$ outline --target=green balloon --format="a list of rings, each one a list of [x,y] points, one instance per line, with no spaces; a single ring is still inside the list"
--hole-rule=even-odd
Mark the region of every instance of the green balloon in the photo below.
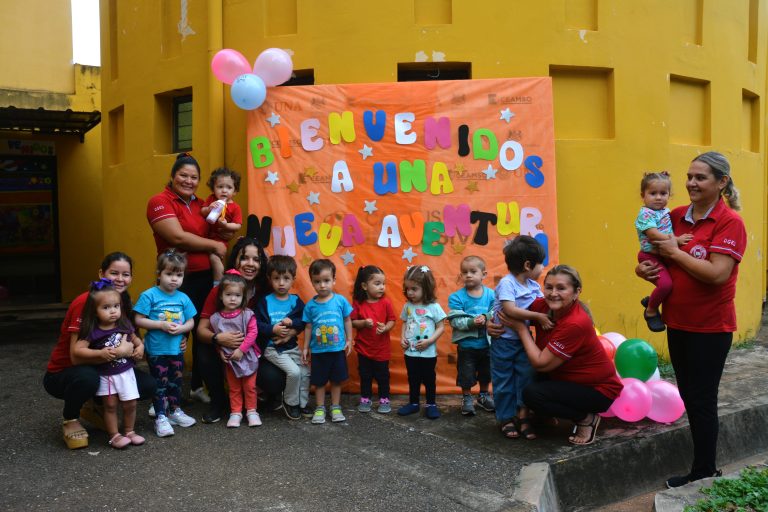
[[[658,360],[656,351],[650,344],[641,339],[627,339],[619,345],[615,355],[615,362],[618,373],[623,378],[632,377],[644,381],[651,377],[657,368]]]

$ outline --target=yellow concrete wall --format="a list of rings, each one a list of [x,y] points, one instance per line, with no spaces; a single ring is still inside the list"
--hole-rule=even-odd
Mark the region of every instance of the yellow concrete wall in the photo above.
[[[74,90],[74,77],[72,73],[72,35],[70,2],[66,0],[3,0],[0,4],[0,18],[2,25],[0,32],[0,88],[51,91],[71,94]]]
[[[235,48],[252,60],[266,47],[291,49],[296,69],[313,68],[317,84],[396,81],[398,63],[414,62],[422,51],[430,60],[439,52],[448,61],[472,62],[472,78],[553,76],[554,94],[560,246],[560,261],[579,268],[585,283],[584,293],[600,329],[646,338],[664,352],[663,335],[648,336],[638,302],[651,288],[633,275],[637,243],[632,222],[640,205],[638,185],[643,170],[668,168],[674,175],[674,206],[685,203],[684,175],[689,161],[698,153],[712,149],[726,153],[732,162],[734,181],[741,189],[750,244],[740,270],[737,304],[741,338],[749,337],[758,327],[765,291],[766,207],[765,114],[768,6],[764,0],[644,0],[640,2],[584,0],[549,0],[536,2],[423,0],[369,1],[256,0],[189,2],[187,16],[182,18],[178,1],[128,1],[102,0],[102,61],[104,69],[104,114],[124,106],[124,160],[105,169],[105,190],[118,183],[133,194],[118,200],[120,215],[105,215],[107,249],[127,246],[144,268],[154,255],[149,227],[140,226],[147,197],[161,189],[173,158],[153,151],[153,96],[174,87],[194,88],[194,152],[206,171],[222,163],[243,171],[246,163],[245,114],[228,100],[228,89],[211,81],[209,59],[221,47]],[[104,149],[107,161],[113,130],[106,121]],[[222,127],[220,112],[222,89],[225,96]],[[142,269],[147,275],[142,284],[151,284],[150,269]],[[223,136],[223,154],[216,143]]]

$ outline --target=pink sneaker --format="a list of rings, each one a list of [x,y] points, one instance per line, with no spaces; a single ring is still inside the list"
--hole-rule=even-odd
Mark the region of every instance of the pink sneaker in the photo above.
[[[248,423],[249,427],[261,426],[262,422],[258,413],[254,410],[246,411],[246,416]]]

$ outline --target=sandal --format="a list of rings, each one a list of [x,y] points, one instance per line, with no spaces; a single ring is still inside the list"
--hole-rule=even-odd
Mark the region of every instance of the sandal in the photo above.
[[[131,444],[131,440],[127,437],[123,436],[118,432],[112,436],[108,443],[111,446],[116,449],[122,449]]]
[[[527,440],[535,440],[537,437],[536,433],[532,426],[531,417],[518,418],[518,426],[520,435]]]
[[[141,445],[145,443],[145,438],[135,433],[135,431],[130,431],[126,433],[124,437],[125,437],[129,439],[131,444],[136,446]]]
[[[88,447],[88,433],[81,425],[80,429],[69,432],[62,429],[63,439],[69,450],[71,450]],[[72,419],[70,420],[63,420],[62,425],[66,425],[74,422],[78,422],[78,419]]]
[[[596,437],[596,432],[601,420],[601,416],[599,414],[593,413],[593,418],[591,422],[586,424],[574,423],[571,435],[568,440],[572,444],[576,445],[583,446],[591,444],[595,441]],[[588,437],[585,442],[576,442],[576,437],[577,431],[579,427],[590,427],[590,432]]]
[[[520,435],[517,424],[517,418],[515,417],[505,423],[501,427],[501,431],[504,436],[509,439],[519,439]]]

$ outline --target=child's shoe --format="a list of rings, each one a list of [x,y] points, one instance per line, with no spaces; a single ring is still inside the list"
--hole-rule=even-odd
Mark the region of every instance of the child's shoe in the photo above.
[[[438,419],[441,415],[440,411],[436,405],[437,404],[427,404],[425,414],[428,419]]]
[[[480,394],[476,402],[478,407],[479,407],[486,411],[491,412],[495,412],[495,403],[491,396],[486,393],[480,393]]]
[[[644,311],[643,316],[647,324],[647,327],[653,332],[663,332],[666,328],[660,313],[650,316]],[[642,306],[647,309],[650,297],[646,296],[641,301]]]
[[[172,425],[176,425],[185,428],[190,427],[196,424],[196,420],[190,416],[185,413],[181,408],[177,408],[167,416],[169,421]]]
[[[246,416],[249,427],[261,426],[262,422],[259,415],[257,411],[251,410],[246,412]]]
[[[190,399],[195,399],[203,403],[207,404],[211,401],[210,397],[206,391],[202,386],[197,389],[190,391]]]
[[[242,414],[238,413],[231,413],[227,422],[226,426],[229,428],[239,428],[241,424],[242,418]]]
[[[290,405],[284,402],[283,405],[283,409],[287,417],[292,420],[297,420],[301,418],[301,414],[300,409],[298,405]]]
[[[310,407],[307,405],[303,407],[300,407],[300,412],[302,417],[309,419],[309,418],[313,418],[314,414],[314,410]]]
[[[154,418],[156,418],[156,414],[154,406],[154,404],[153,404],[149,407],[148,412],[149,417]]]
[[[360,402],[357,408],[358,412],[365,413],[371,412],[372,408],[372,403],[370,399],[368,398],[360,398]]]
[[[407,404],[403,406],[398,409],[397,414],[403,416],[410,415],[416,413],[421,409],[418,403],[414,404]]]
[[[326,410],[324,406],[318,406],[315,410],[311,422],[313,424],[322,424],[326,422]]]
[[[109,445],[116,449],[122,449],[131,444],[131,440],[127,437],[123,436],[119,433],[116,433],[108,442]]]
[[[171,425],[165,415],[160,415],[155,421],[155,432],[158,437],[166,437],[174,435],[175,433]]]
[[[332,405],[331,410],[332,418],[332,422],[344,422],[346,419],[341,409],[340,405]],[[369,409],[370,412],[370,406]]]
[[[137,446],[141,445],[145,443],[145,439],[144,437],[137,434],[133,431],[128,431],[130,432],[126,432],[125,437],[129,439],[131,444]]]
[[[464,394],[462,397],[462,406],[461,411],[462,415],[469,416],[473,416],[476,414],[473,402],[473,398],[471,394]]]
[[[381,398],[379,401],[379,405],[377,411],[378,413],[383,414],[387,414],[391,412],[392,410],[390,402],[391,401],[387,398]]]

